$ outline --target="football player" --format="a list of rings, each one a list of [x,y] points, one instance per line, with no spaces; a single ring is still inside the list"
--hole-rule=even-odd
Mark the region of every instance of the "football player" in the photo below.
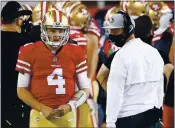
[[[33,7],[32,12],[32,20],[33,26],[30,32],[30,33],[33,37],[35,40],[36,41],[41,41],[40,33],[41,33],[40,29],[40,25],[43,19],[44,19],[44,15],[49,11],[56,9],[55,7],[51,2],[47,1],[43,1],[39,2]]]
[[[152,21],[154,26],[153,27],[154,31],[157,30],[160,25],[159,23],[160,19],[161,16],[166,13],[170,13],[171,11],[171,10],[165,2],[160,2],[156,1],[154,2],[148,2],[148,4],[149,14],[148,14],[150,17]]]
[[[92,82],[95,75],[96,70],[98,61],[98,39],[100,35],[100,34],[98,30],[93,28],[97,28],[94,22],[92,22],[90,13],[87,9],[85,5],[80,2],[64,1],[66,2],[57,2],[56,5],[57,9],[62,11],[68,16],[70,24],[71,31],[71,35],[72,39],[77,41],[79,45],[83,47],[86,53],[87,58],[88,72],[88,76],[89,82],[92,85],[90,89],[90,96],[85,104],[81,105],[82,106],[77,109],[77,127],[97,127],[98,123],[97,122],[97,117],[95,112],[97,109],[96,104],[93,99],[95,96],[93,95],[97,95],[98,90],[93,88],[97,86],[93,86]]]
[[[122,9],[128,13],[131,17],[131,18],[135,19],[142,15],[148,15],[148,6],[147,8],[148,2],[142,1],[138,2],[140,1],[128,1],[130,2],[123,1],[125,2],[121,2],[120,5],[120,9]]]
[[[56,10],[52,10],[47,12],[41,25],[41,37],[42,41],[37,42],[25,45],[19,49],[20,50],[16,66],[16,70],[19,71],[17,92],[20,99],[33,108],[30,115],[30,127],[76,127],[75,111],[77,107],[84,103],[89,95],[89,87],[87,75],[87,64],[84,51],[81,47],[76,44],[69,41],[69,33],[70,29],[68,23],[68,18],[61,12]],[[75,81],[78,85],[79,91],[75,92]]]
[[[41,23],[41,22],[44,18],[45,14],[49,11],[56,9],[55,7],[51,2],[47,1],[42,1],[38,3],[34,6],[34,7],[32,11],[32,20],[34,25],[37,25]]]

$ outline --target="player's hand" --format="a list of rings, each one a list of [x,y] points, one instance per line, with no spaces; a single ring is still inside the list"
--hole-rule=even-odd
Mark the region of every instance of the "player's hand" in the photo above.
[[[46,118],[48,118],[52,112],[53,110],[53,109],[43,104],[41,104],[40,109],[41,114]]]
[[[53,114],[55,118],[58,118],[65,115],[69,112],[71,111],[71,106],[68,104],[62,104],[64,105],[60,105],[58,109],[54,109],[53,112],[55,114]]]

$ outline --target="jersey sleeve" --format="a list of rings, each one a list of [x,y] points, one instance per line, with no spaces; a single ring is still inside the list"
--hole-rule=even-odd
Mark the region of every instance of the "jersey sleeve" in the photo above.
[[[18,71],[23,74],[25,73],[32,74],[32,67],[31,69],[32,65],[32,55],[33,43],[29,43],[31,44],[27,44],[25,45],[20,47],[19,51],[18,58],[16,66],[16,71]]]
[[[89,26],[88,32],[91,33],[95,34],[99,39],[101,35],[100,30],[95,20],[93,18],[90,24],[90,28]]]
[[[77,74],[87,71],[88,67],[87,65],[87,61],[85,57],[85,52],[82,47],[78,46],[74,46],[76,47],[74,50],[75,55],[74,53],[74,59],[76,67],[76,74]]]
[[[87,40],[82,32],[75,30],[71,30],[70,33],[70,38],[75,41],[76,41],[79,46],[85,45],[86,47],[87,43]]]

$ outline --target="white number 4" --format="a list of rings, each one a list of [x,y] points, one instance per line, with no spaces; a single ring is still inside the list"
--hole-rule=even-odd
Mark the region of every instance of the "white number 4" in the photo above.
[[[56,68],[47,78],[48,85],[53,86],[53,85],[57,85],[59,87],[57,88],[56,89],[56,94],[65,94],[66,92],[64,87],[63,87],[65,84],[65,79],[63,79],[62,74],[63,76],[62,69],[60,68]],[[56,75],[57,79],[53,79]]]

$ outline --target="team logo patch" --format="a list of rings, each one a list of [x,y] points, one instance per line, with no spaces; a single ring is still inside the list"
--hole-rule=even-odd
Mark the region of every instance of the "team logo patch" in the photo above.
[[[110,17],[109,20],[110,23],[113,23],[114,21],[113,17]]]
[[[82,9],[81,10],[82,14],[85,15],[89,12],[84,8]]]
[[[60,22],[55,22],[54,21],[53,26],[59,26],[60,24]]]
[[[57,57],[53,57],[53,60],[51,61],[56,62],[57,61]]]
[[[37,117],[35,119],[37,123],[40,119],[38,118],[40,117]]]
[[[157,11],[161,9],[161,5],[157,3],[158,4],[152,4],[151,7],[152,10]]]

